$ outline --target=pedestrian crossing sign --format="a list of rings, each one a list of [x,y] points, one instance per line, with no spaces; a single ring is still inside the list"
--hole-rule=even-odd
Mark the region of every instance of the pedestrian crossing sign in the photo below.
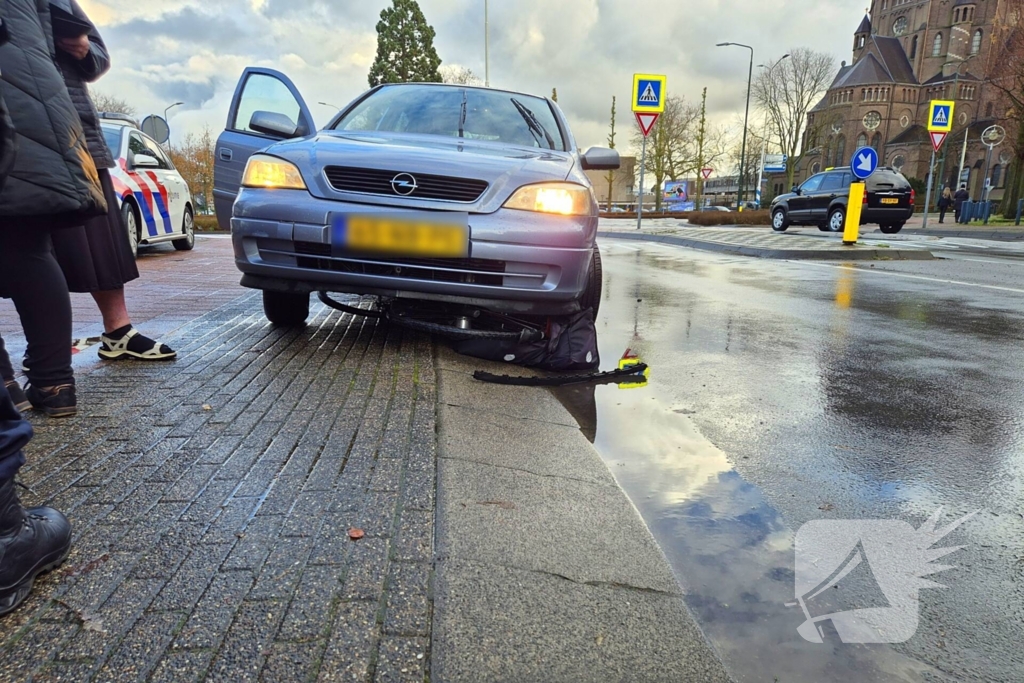
[[[633,111],[637,113],[663,113],[665,109],[666,83],[666,75],[634,74],[634,80],[632,106]]]
[[[953,116],[955,103],[952,101],[932,100],[930,104],[928,123],[928,132],[951,132],[954,121]]]

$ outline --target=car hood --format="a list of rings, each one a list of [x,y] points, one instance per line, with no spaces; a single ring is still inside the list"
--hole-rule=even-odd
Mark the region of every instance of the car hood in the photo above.
[[[516,189],[524,185],[544,182],[572,180],[586,184],[585,180],[578,178],[574,156],[569,153],[501,145],[464,139],[387,133],[323,131],[309,138],[277,144],[267,149],[267,153],[287,159],[299,167],[313,195],[322,198],[402,207],[465,211],[486,213],[498,210]],[[329,184],[323,171],[328,166],[383,170],[396,173],[423,174],[485,181],[489,186],[477,202],[460,203],[403,197],[396,194],[380,195],[337,191]]]

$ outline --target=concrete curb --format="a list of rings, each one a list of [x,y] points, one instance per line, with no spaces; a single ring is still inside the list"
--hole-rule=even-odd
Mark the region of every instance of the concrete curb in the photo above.
[[[823,260],[846,261],[881,260],[936,260],[931,251],[892,249],[862,248],[847,251],[834,249],[771,249],[688,238],[672,235],[639,234],[623,232],[598,232],[598,237],[609,239],[620,239],[661,243],[692,248],[712,252],[782,260]]]
[[[535,680],[550,683],[605,683],[609,681],[730,681],[726,670],[694,619],[665,557],[639,514],[569,412],[545,389],[490,385],[475,381],[469,372],[476,369],[508,373],[508,366],[465,358],[442,346],[437,350],[438,400],[438,466],[431,680],[446,683]]]

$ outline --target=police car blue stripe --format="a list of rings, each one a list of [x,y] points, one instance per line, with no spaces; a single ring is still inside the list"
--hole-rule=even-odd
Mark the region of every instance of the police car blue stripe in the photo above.
[[[143,219],[146,224],[148,233],[152,237],[156,237],[158,233],[157,232],[155,220],[148,202],[143,193],[140,191],[134,193],[138,205],[141,209]]]

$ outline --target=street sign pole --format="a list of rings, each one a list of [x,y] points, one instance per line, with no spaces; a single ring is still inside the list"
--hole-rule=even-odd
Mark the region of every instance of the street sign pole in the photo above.
[[[762,209],[762,186],[764,174],[764,169],[766,160],[767,142],[763,146],[761,161],[759,169],[757,184],[755,194],[755,202],[758,210]]]
[[[640,230],[642,226],[643,200],[644,190],[644,183],[646,152],[646,148],[647,136],[644,136],[642,146],[639,186],[637,196],[637,229]]]
[[[933,151],[931,157],[929,169],[928,180],[926,190],[926,196],[923,215],[922,229],[927,229],[928,223],[928,217],[930,206],[932,188],[934,176],[934,170],[936,159],[936,153],[933,146]]]

